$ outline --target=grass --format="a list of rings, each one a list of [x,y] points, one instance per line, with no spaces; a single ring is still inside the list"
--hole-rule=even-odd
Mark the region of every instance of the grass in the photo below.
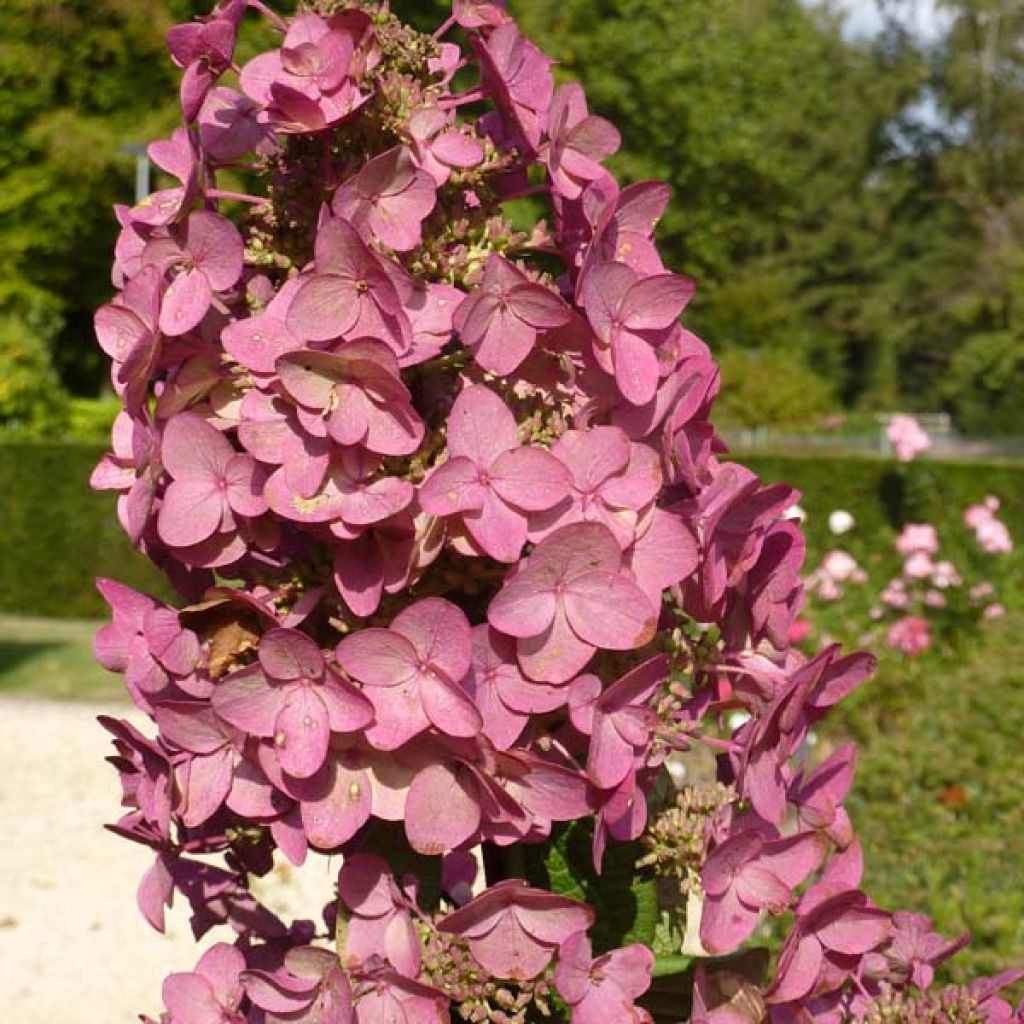
[[[970,929],[976,941],[952,963],[947,976],[957,980],[997,971],[1024,960],[1024,808],[1021,784],[1021,738],[1024,734],[1024,613],[1015,612],[981,630],[982,643],[965,643],[959,652],[913,660],[884,659],[878,675],[840,708],[822,729],[826,743],[855,738],[861,746],[860,767],[849,807],[865,850],[867,892],[883,907],[921,910],[931,915],[945,935]],[[68,700],[124,700],[121,681],[92,663],[91,640],[99,623],[0,616],[0,693]]]
[[[1024,734],[1024,613],[1014,612],[999,622],[986,624],[981,645],[965,643],[957,654],[897,662],[884,660],[878,675],[838,709],[826,731],[830,739],[854,738],[861,747],[859,771],[848,805],[865,850],[866,889],[881,906],[921,910],[931,915],[945,935],[970,930],[975,941],[950,964],[950,977],[959,981],[1024,962],[1024,804],[1021,785],[1021,738]]]
[[[63,700],[92,701],[115,701],[125,699],[121,677],[110,674],[96,664],[92,655],[92,639],[101,622],[86,620],[58,620],[0,615],[0,695],[14,695]]]

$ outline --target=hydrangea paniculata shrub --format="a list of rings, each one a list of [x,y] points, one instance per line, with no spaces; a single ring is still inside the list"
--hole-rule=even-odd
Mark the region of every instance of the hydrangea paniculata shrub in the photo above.
[[[719,379],[706,346],[678,322],[695,286],[663,265],[653,238],[669,192],[657,181],[621,187],[603,167],[620,138],[518,27],[499,1],[454,0],[452,17],[431,37],[401,24],[382,3],[315,0],[287,20],[256,0],[222,0],[205,19],[173,28],[167,42],[181,73],[182,126],[149,149],[170,185],[119,215],[113,301],[97,312],[96,329],[124,407],[93,486],[118,491],[122,526],[182,594],[181,609],[101,580],[113,617],[95,647],[155,726],[147,733],[108,717],[126,812],[112,830],[153,851],[137,895],[143,915],[158,930],[175,894],[189,903],[196,938],[225,924],[193,970],[165,981],[163,1024],[605,1021],[866,1019],[888,1015],[890,1006],[949,1006],[950,1020],[1005,1020],[999,979],[947,996],[929,991],[932,967],[954,950],[923,919],[878,909],[861,890],[860,850],[842,804],[853,775],[852,747],[815,767],[802,760],[807,730],[870,674],[871,658],[827,649],[809,661],[788,648],[805,545],[797,526],[781,517],[796,495],[728,460],[709,418]],[[282,857],[296,866],[327,855],[340,869],[321,920],[281,920],[254,896],[251,883]],[[740,978],[724,957],[748,942],[762,912],[794,915],[774,978]],[[240,65],[235,44],[257,22],[276,42]],[[523,226],[511,201],[528,196],[547,213]],[[685,760],[706,750],[718,774],[702,781]]]

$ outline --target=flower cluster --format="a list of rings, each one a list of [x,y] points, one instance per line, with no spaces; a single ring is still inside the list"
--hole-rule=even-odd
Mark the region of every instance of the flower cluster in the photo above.
[[[973,532],[977,552],[967,543],[961,569],[949,559],[940,557],[939,530],[931,523],[906,523],[893,545],[902,565],[898,574],[891,577],[874,597],[874,604],[862,614],[871,622],[885,624],[883,643],[907,656],[917,656],[933,646],[937,637],[953,638],[969,624],[1001,617],[1005,612],[991,578],[978,578],[981,573],[988,577],[996,567],[987,556],[1005,556],[1013,551],[1013,543],[1006,525],[995,516],[1000,500],[990,495],[983,502],[969,506],[963,514],[963,524]],[[827,552],[818,567],[804,577],[805,595],[824,606],[849,597],[850,584],[865,584],[869,577],[853,556],[840,548]],[[799,643],[809,635],[813,626],[808,619],[799,619],[791,632],[791,640]],[[870,644],[877,638],[862,617],[856,637],[859,643]],[[858,613],[843,605],[851,622]],[[848,532],[845,518],[849,513],[842,513],[843,532]]]
[[[913,461],[916,457],[931,448],[931,439],[915,417],[905,414],[897,414],[891,418],[886,431],[886,438],[899,461],[905,463]]]
[[[182,609],[101,580],[114,619],[97,638],[96,653],[156,725],[153,737],[110,718],[126,813],[112,829],[153,851],[138,904],[157,929],[176,891],[189,902],[196,937],[225,923],[238,935],[165,983],[163,1024],[420,1021],[651,1021],[642,1004],[655,961],[648,944],[612,947],[586,903],[542,888],[545,858],[570,828],[585,827],[592,863],[583,892],[598,886],[608,850],[644,836],[669,755],[701,745],[718,755],[719,798],[691,802],[684,859],[654,856],[704,897],[700,936],[708,952],[730,952],[749,936],[761,911],[797,913],[766,1001],[780,1023],[864,989],[872,960],[899,947],[900,927],[861,892],[858,848],[843,803],[853,772],[852,747],[813,767],[802,756],[809,729],[870,673],[872,659],[828,649],[807,661],[787,643],[802,600],[803,535],[783,514],[797,494],[727,460],[709,417],[719,378],[706,346],[678,322],[695,286],[663,265],[652,236],[669,196],[656,181],[621,187],[602,165],[619,147],[616,129],[589,111],[579,85],[554,83],[551,60],[523,35],[499,0],[454,0],[452,18],[428,37],[369,0],[312,0],[286,21],[258,0],[220,0],[207,18],[172,29],[167,42],[181,74],[182,125],[149,150],[170,184],[133,208],[120,208],[112,301],[96,313],[96,331],[124,407],[93,485],[118,491],[122,526],[182,594]],[[254,897],[250,884],[281,856],[293,863],[340,853],[341,870],[322,922],[280,920]],[[279,44],[238,66],[235,43],[259,17]],[[509,220],[507,203],[526,194],[546,203],[551,218],[523,231]],[[720,724],[739,709],[746,719],[731,735]],[[487,878],[476,884],[473,851],[481,850]]]

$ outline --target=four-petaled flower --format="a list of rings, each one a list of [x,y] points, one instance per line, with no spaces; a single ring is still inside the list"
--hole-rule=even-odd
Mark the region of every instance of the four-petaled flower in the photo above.
[[[666,340],[678,317],[693,295],[696,287],[689,279],[669,273],[643,277],[621,262],[603,262],[590,269],[583,280],[581,300],[597,339],[593,348],[595,357],[604,370],[613,375],[624,398],[635,405],[643,405],[651,401],[657,389],[660,373],[657,346]]]
[[[482,282],[461,304],[455,314],[454,325],[464,344],[473,351],[476,362],[486,370],[499,375],[509,375],[528,357],[536,342],[539,333],[562,326],[570,320],[572,314],[566,303],[550,289],[529,279],[512,264],[497,254],[491,254],[486,265]]]
[[[585,666],[597,649],[628,650],[644,646],[655,636],[657,614],[629,572],[622,567],[622,553],[614,536],[603,524],[581,523],[563,527],[541,541],[489,604],[488,619],[493,627],[517,639],[517,657],[527,676],[542,682],[558,683],[568,681]]]
[[[179,413],[170,420],[164,430],[161,450],[164,467],[172,479],[164,494],[156,527],[162,540],[171,547],[184,548],[196,545],[219,533],[230,533],[236,529],[235,516],[258,517],[267,511],[267,503],[262,492],[262,472],[250,455],[237,453],[224,435],[196,413]]]
[[[379,750],[395,750],[431,725],[445,735],[467,737],[475,735],[483,725],[479,714],[462,683],[470,667],[471,633],[465,614],[450,602],[437,598],[428,598],[406,607],[393,621],[389,629],[365,628],[343,639],[337,648],[337,660],[347,673],[364,684],[375,709],[376,721],[366,732],[367,741]]]
[[[523,880],[509,879],[493,885],[469,903],[439,920],[437,926],[439,930],[456,934],[466,939],[476,961],[489,972],[501,978],[525,980],[537,977],[549,964],[559,945],[575,933],[587,930],[595,920],[594,911],[588,906],[573,899],[529,887]]]
[[[423,220],[430,214],[436,204],[436,183],[429,173],[418,168],[409,151],[399,145],[370,160],[356,175],[337,190],[331,204],[335,215],[351,223],[367,241],[375,240],[399,252],[408,252],[421,242]]]
[[[418,491],[423,510],[433,516],[460,516],[473,541],[487,554],[500,561],[513,562],[519,558],[527,538],[528,513],[551,508],[565,497],[569,484],[569,473],[558,459],[540,447],[520,447],[515,418],[501,399],[485,386],[469,386],[461,392],[450,413],[447,438],[449,459],[438,467]]]
[[[652,1019],[647,1011],[635,1005],[635,1000],[649,988],[655,957],[647,946],[636,944],[616,949],[594,959],[590,941],[584,932],[577,932],[560,945],[554,976],[555,987],[572,1009],[570,1024],[650,1024]]]
[[[237,283],[243,271],[243,242],[237,228],[226,218],[209,211],[199,210],[191,213],[181,226],[172,228],[165,238],[156,238],[147,245],[142,255],[143,265],[154,265],[163,272],[173,274],[173,278],[163,298],[159,321],[160,330],[167,336],[180,336],[192,330],[201,322],[213,303],[215,293],[227,291]]]
[[[226,677],[214,690],[213,707],[221,717],[249,734],[272,738],[282,767],[290,774],[300,778],[310,777],[320,769],[326,759],[331,733],[349,733],[365,728],[372,720],[373,708],[365,697],[326,663],[322,653],[308,636],[294,629],[272,629],[261,637],[257,662]]]

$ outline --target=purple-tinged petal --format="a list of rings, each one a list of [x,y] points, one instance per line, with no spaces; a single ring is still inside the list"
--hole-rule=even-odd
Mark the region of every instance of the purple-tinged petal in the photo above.
[[[652,640],[656,632],[657,618],[642,590],[625,574],[595,571],[580,576],[573,580],[563,597],[566,618],[573,630],[582,640],[597,647],[615,650],[627,650],[644,646]]]
[[[570,479],[568,470],[555,456],[541,448],[524,448],[508,450],[497,457],[490,469],[491,485],[495,492],[508,504],[527,511],[542,511],[553,507],[568,494]]]
[[[197,270],[187,270],[177,275],[165,294],[161,310],[159,324],[161,332],[169,337],[176,337],[187,333],[197,326],[209,310],[212,302],[213,294],[210,284],[205,275]]]
[[[453,771],[446,764],[434,764],[425,768],[417,774],[410,787],[406,803],[405,824],[406,834],[413,849],[424,855],[437,855],[459,847],[475,834],[480,824],[481,812],[476,794],[468,787],[461,774]]]

